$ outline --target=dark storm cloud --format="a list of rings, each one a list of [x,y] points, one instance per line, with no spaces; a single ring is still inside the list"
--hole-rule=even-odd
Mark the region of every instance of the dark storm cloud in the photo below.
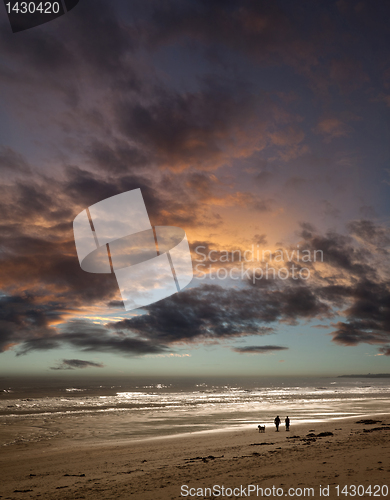
[[[105,365],[102,363],[98,363],[84,360],[76,359],[63,359],[61,363],[57,366],[53,367],[50,367],[51,370],[66,370],[83,369],[91,367],[96,368],[103,368]]]
[[[146,315],[135,317],[106,325],[119,331],[130,331],[142,336],[166,343],[199,340],[203,338],[222,338],[233,336],[270,333],[271,329],[267,328],[264,330],[260,324],[260,314],[255,309],[253,302],[245,303],[243,296],[230,290],[225,290],[220,287],[208,285],[182,292],[148,307]],[[246,298],[250,298],[249,293]]]
[[[53,218],[57,219],[58,215],[57,211],[52,209],[57,206],[58,206],[54,196],[51,195],[49,191],[33,184],[18,183],[16,186],[16,201],[19,202],[16,208],[14,215],[21,218],[32,218],[38,216],[42,216],[48,219]],[[64,215],[65,218],[69,213],[68,211]]]
[[[0,255],[0,281],[3,294],[0,298],[0,350],[3,351],[26,341],[38,349],[48,349],[58,347],[58,342],[54,337],[57,332],[54,325],[62,321],[66,321],[67,316],[80,308],[114,299],[119,290],[114,275],[85,274],[80,268],[73,239],[72,224],[72,205],[57,183],[53,182],[48,185],[44,183],[39,185],[33,183],[29,185],[17,183],[16,185],[2,188],[4,195],[0,201],[4,223],[0,225],[1,250]]]
[[[86,274],[80,268],[73,240],[65,241],[54,241],[22,235],[7,238],[0,259],[0,280],[4,290],[22,291],[27,289],[32,296],[47,300],[49,304],[58,302],[64,310],[70,309],[102,300],[106,301],[114,297],[117,292],[117,286],[114,275],[108,274]],[[71,225],[68,232],[71,239]]]
[[[3,51],[20,64],[11,71],[6,64],[3,68],[3,79],[21,84],[28,80],[39,90],[49,86],[54,93],[61,88],[68,96],[72,112],[80,111],[71,126],[81,129],[92,126],[102,128],[106,131],[125,132],[126,138],[120,141],[112,139],[119,134],[109,134],[84,140],[85,153],[101,168],[101,163],[107,161],[107,169],[117,173],[126,171],[128,164],[137,167],[152,164],[162,164],[177,170],[191,166],[212,169],[235,156],[229,148],[247,122],[253,122],[245,131],[258,129],[257,148],[268,125],[275,132],[275,104],[270,94],[253,90],[246,81],[207,74],[195,78],[197,91],[179,90],[158,76],[149,59],[162,47],[169,45],[183,46],[183,40],[192,39],[192,44],[184,44],[186,52],[191,58],[193,42],[205,44],[211,53],[214,46],[230,55],[235,51],[254,56],[256,63],[276,64],[285,63],[292,65],[309,79],[326,77],[328,71],[320,71],[318,57],[327,70],[332,60],[335,77],[354,60],[348,53],[340,64],[330,58],[326,63],[324,57],[340,46],[340,39],[348,40],[336,30],[335,21],[339,22],[340,12],[335,5],[324,2],[313,9],[312,4],[291,8],[287,5],[246,0],[242,2],[177,1],[151,1],[146,9],[140,2],[106,2],[98,0],[83,2],[68,15],[36,30],[29,30],[17,39],[4,28],[0,41]],[[104,92],[104,105],[89,102],[90,94]],[[350,70],[341,80],[356,80],[356,72]],[[236,157],[247,151],[245,145],[236,145]],[[360,11],[354,22],[365,22]],[[341,9],[343,16],[351,16],[348,9]],[[287,113],[285,105],[281,113],[285,122]],[[314,14],[318,23],[307,22]],[[69,123],[64,123],[64,128],[68,133]]]
[[[270,292],[271,299],[280,301],[281,319],[288,322],[294,323],[299,319],[319,317],[326,315],[331,312],[330,311],[329,305],[322,301],[317,295],[315,289],[311,289],[308,287],[298,287],[292,286],[280,291]]]
[[[257,354],[261,354],[278,351],[286,350],[290,349],[287,347],[270,345],[266,345],[264,346],[252,346],[238,347],[232,348],[232,350],[238,353],[243,354],[250,353]]]
[[[389,344],[389,286],[372,261],[373,252],[387,252],[388,232],[369,221],[356,221],[350,225],[351,236],[330,233],[321,236],[309,223],[302,226],[303,248],[323,250],[328,272],[310,265],[315,281],[306,283],[263,286],[264,281],[242,290],[225,290],[220,287],[198,287],[148,307],[146,314],[101,327],[67,321],[69,315],[82,314],[86,306],[104,304],[119,306],[117,283],[112,275],[86,274],[80,269],[73,241],[72,220],[80,210],[103,199],[131,189],[141,188],[152,223],[196,228],[219,226],[223,220],[213,209],[220,206],[253,208],[259,217],[273,210],[276,201],[250,193],[234,193],[207,172],[262,151],[271,144],[291,158],[304,145],[305,133],[300,129],[301,110],[309,104],[315,112],[319,95],[330,94],[329,87],[343,93],[367,88],[371,78],[364,63],[354,61],[358,50],[381,72],[387,65],[388,30],[386,2],[359,3],[347,1],[295,4],[253,1],[193,1],[111,2],[83,0],[68,16],[15,37],[6,26],[0,33],[1,60],[0,79],[15,117],[32,115],[31,133],[40,120],[50,124],[36,143],[50,155],[50,176],[30,166],[19,152],[5,146],[0,151],[0,170],[19,173],[32,173],[35,177],[1,186],[0,190],[0,285],[5,295],[0,298],[0,351],[20,344],[20,353],[68,346],[85,351],[111,352],[137,355],[165,352],[175,342],[270,334],[279,322],[291,323],[335,314],[343,307],[346,317],[337,325],[333,340],[346,346],[361,343]],[[290,73],[280,63],[289,65],[303,80],[302,95],[314,87],[313,99],[288,108],[287,97],[246,82],[246,68],[234,63],[235,58],[257,64],[247,73],[261,71],[262,65],[272,65],[288,82]],[[208,53],[188,85],[156,68],[152,60],[172,50],[190,60],[202,47]],[[351,131],[343,120],[313,116],[310,120],[325,137],[339,138]],[[267,163],[261,163],[257,182],[268,181],[277,174],[263,170]],[[130,16],[116,14],[117,5],[132,12]],[[211,74],[205,74],[206,60],[214,62]],[[374,250],[364,247],[365,242],[378,246]],[[261,233],[254,240],[265,243]],[[364,242],[359,247],[352,235]],[[68,322],[60,329],[54,325]]]
[[[182,37],[210,45],[214,43],[228,51],[237,50],[256,56],[256,60],[273,64],[287,61],[294,65],[317,65],[313,40],[318,39],[318,29],[308,33],[305,27],[313,24],[304,22],[304,8],[289,10],[282,6],[248,0],[238,4],[234,2],[151,2],[146,9],[138,2],[129,2],[128,13],[124,15],[125,3],[115,2],[111,4],[98,0],[93,3],[85,1],[67,16],[37,30],[29,30],[17,41],[9,34],[2,37],[3,53],[11,55],[18,64],[10,77],[6,64],[3,69],[5,80],[16,82],[18,75],[23,75],[17,86],[29,81],[44,102],[48,101],[46,89],[65,92],[69,112],[60,117],[45,108],[48,120],[60,125],[62,135],[78,137],[78,131],[92,129],[95,133],[85,136],[78,146],[91,166],[105,174],[124,174],[140,169],[150,169],[158,165],[178,171],[189,168],[214,169],[229,163],[235,158],[247,157],[270,144],[277,144],[279,152],[293,150],[296,144],[286,144],[283,130],[297,129],[296,116],[277,104],[272,92],[266,92],[242,79],[221,77],[220,73],[195,77],[195,91],[170,85],[149,66],[155,50],[169,43],[182,44]],[[260,211],[270,211],[270,203],[260,200],[253,207]],[[326,31],[326,22],[319,31]],[[275,130],[280,123],[283,131]],[[186,45],[187,54],[193,53]]]
[[[6,84],[13,83],[13,88],[29,84],[34,87],[35,95],[47,102],[47,89],[55,93],[64,91],[69,110],[67,119],[60,119],[64,131],[69,135],[72,129],[92,128],[104,133],[101,137],[91,136],[89,145],[86,137],[82,147],[91,164],[107,172],[120,173],[142,166],[161,165],[178,170],[192,166],[214,168],[236,156],[242,156],[249,144],[234,144],[237,140],[237,132],[256,130],[257,144],[263,137],[266,124],[270,122],[275,105],[266,93],[251,89],[244,81],[236,82],[209,75],[197,80],[198,91],[173,90],[152,71],[145,72],[145,66],[136,55],[137,48],[161,28],[159,3],[154,1],[141,18],[136,21],[132,12],[128,16],[118,15],[117,8],[123,9],[124,5],[96,0],[83,2],[71,13],[71,20],[63,18],[35,30],[29,30],[17,39],[6,30],[2,30],[0,41],[3,53],[12,57],[13,71],[4,65],[0,74]],[[184,9],[176,2],[167,2],[164,8],[182,13],[192,6],[190,1]],[[127,136],[121,140],[113,140],[109,131],[118,129]],[[254,3],[245,7],[246,21],[239,21],[244,26],[251,19],[250,10],[256,8]],[[99,104],[94,104],[93,95],[100,102],[99,92],[105,92],[104,112]],[[44,112],[58,125],[58,116],[52,115],[53,110],[44,108]],[[239,10],[229,7],[226,15],[235,17]],[[197,8],[206,9],[203,16],[209,16],[207,4],[200,2]],[[221,4],[212,9],[214,15],[223,8]],[[132,2],[136,10],[138,2]],[[13,91],[8,84],[7,91]]]
[[[85,321],[68,321],[62,328],[47,328],[53,314],[61,318],[61,312],[56,311],[55,304],[38,315],[40,329],[36,329],[34,336],[28,329],[34,310],[34,304],[30,312],[26,307],[17,315],[7,319],[12,327],[4,340],[4,345],[9,345],[13,341],[18,345],[17,354],[21,355],[36,350],[50,350],[66,345],[85,351],[112,352],[133,355],[164,353],[177,342],[197,342],[207,339],[221,340],[228,338],[252,335],[267,335],[275,332],[270,324],[280,321],[293,322],[298,319],[315,317],[327,311],[327,307],[316,299],[308,290],[290,289],[283,291],[274,291],[268,294],[257,288],[239,290],[225,289],[219,286],[205,285],[183,292],[147,307],[147,314],[101,326]],[[16,328],[20,322],[25,328]]]
[[[305,225],[305,247],[321,249],[317,242],[332,250],[330,262],[324,250],[324,262],[328,267],[327,273],[318,272],[313,264],[314,279],[305,283],[279,282],[267,287],[261,286],[261,280],[240,289],[224,288],[217,285],[201,285],[146,307],[146,314],[135,316],[101,326],[79,321],[69,321],[60,329],[55,330],[49,326],[53,318],[62,318],[65,311],[82,301],[109,298],[108,302],[114,306],[119,305],[111,289],[105,295],[92,280],[81,280],[90,284],[90,288],[76,281],[70,285],[69,279],[74,278],[77,271],[59,268],[52,283],[65,283],[65,302],[40,308],[33,299],[4,298],[8,315],[0,318],[7,323],[2,338],[3,350],[14,344],[19,344],[18,353],[23,354],[33,350],[46,350],[68,345],[83,351],[111,352],[134,355],[165,352],[178,342],[199,342],[205,340],[220,340],[251,335],[267,335],[275,332],[275,325],[282,323],[295,324],[303,320],[335,317],[342,308],[345,320],[336,324],[332,339],[337,343],[345,345],[355,345],[362,342],[381,346],[389,343],[390,337],[390,291],[388,282],[370,280],[372,268],[368,263],[369,250],[361,251],[354,250],[350,238],[331,233],[325,236],[318,235],[313,227]],[[359,263],[359,259],[365,260],[365,265]],[[28,326],[34,327],[29,334]],[[353,257],[348,255],[353,249]]]
[[[75,206],[73,218],[84,206],[89,206],[101,200],[129,190],[140,188],[145,202],[150,219],[153,225],[172,225],[186,228],[190,227],[195,228],[202,226],[212,227],[221,224],[222,220],[212,203],[222,206],[249,206],[255,208],[261,201],[251,193],[245,192],[231,192],[230,187],[219,181],[213,173],[192,171],[179,173],[166,172],[153,178],[146,173],[123,173],[119,176],[104,176],[100,173],[95,173],[75,167],[68,167],[67,172],[67,177],[57,189],[63,189],[68,199],[68,206]],[[274,205],[273,200],[266,200],[262,203],[270,207]]]
[[[41,221],[45,220],[50,224],[57,223],[67,220],[71,217],[72,211],[62,190],[63,186],[59,185],[58,181],[46,181],[36,182],[32,178],[28,184],[23,178],[23,181],[18,180],[12,184],[4,184],[0,186],[0,210],[2,214],[2,223],[8,222],[12,224],[19,223],[19,231],[34,231],[34,226],[38,226]],[[25,225],[28,221],[33,227]]]
[[[276,290],[267,293],[257,288],[246,288],[241,290],[227,289],[217,285],[203,285],[198,287],[182,292],[162,301],[148,306],[146,315],[139,316],[106,325],[119,331],[127,330],[142,336],[166,343],[189,341],[198,341],[202,339],[218,339],[248,335],[266,335],[275,331],[267,324],[279,321],[293,322],[299,319],[320,316],[328,312],[328,307],[319,301],[310,290],[304,289],[289,288],[284,291]]]
[[[260,279],[254,286],[240,290],[228,289],[211,285],[205,285],[182,292],[165,300],[147,307],[147,314],[108,325],[119,331],[127,331],[166,343],[185,341],[194,341],[204,338],[222,338],[252,334],[264,335],[273,331],[267,329],[272,323],[285,322],[293,324],[305,319],[334,316],[343,306],[347,322],[338,324],[338,329],[333,334],[335,342],[353,345],[360,342],[379,343],[387,343],[390,333],[390,302],[389,287],[387,283],[375,283],[372,279],[377,278],[377,272],[371,264],[369,251],[354,245],[350,237],[333,233],[323,236],[318,235],[313,227],[304,223],[305,249],[324,251],[324,262],[328,267],[328,272],[324,274],[316,271],[315,264],[310,264],[316,279],[312,282],[300,283],[289,281],[282,285],[273,283],[274,286],[263,287]],[[202,252],[207,254],[213,247],[209,242],[196,242],[191,250],[203,245]],[[218,250],[213,256],[218,257]]]
[[[29,338],[39,337],[43,339],[56,333],[50,326],[50,321],[54,321],[62,316],[53,304],[39,304],[30,296],[26,295],[24,296],[0,296],[0,353],[5,351]]]
[[[379,344],[387,343],[389,340],[389,331],[380,332],[379,330],[374,331],[373,328],[378,329],[379,326],[377,322],[373,321],[356,321],[350,320],[348,323],[344,322],[340,322],[334,325],[337,329],[332,332],[333,341],[339,344],[349,346],[354,346],[360,343]]]
[[[153,181],[144,176],[135,173],[107,178],[76,167],[67,168],[68,177],[64,182],[65,191],[69,199],[69,204],[78,206],[72,218],[82,209],[106,198],[134,189],[141,189],[142,193],[152,225],[173,225],[185,228],[206,224],[210,227],[210,210],[200,202],[205,201],[205,194],[199,189],[192,190],[187,184],[187,174],[174,176],[167,174],[159,181]]]
[[[123,175],[119,177],[106,177],[75,167],[69,167],[67,170],[67,177],[64,183],[64,188],[72,203],[77,206],[86,207],[94,204],[104,199],[121,193],[127,191],[140,188],[142,193],[149,210],[149,206],[153,207],[157,203],[158,197],[151,186],[151,182],[144,177],[140,175],[133,174]]]
[[[67,175],[62,182],[41,178],[39,183],[33,181],[29,184],[18,182],[13,185],[1,187],[0,208],[2,219],[0,226],[0,236],[2,244],[0,256],[0,280],[2,290],[14,296],[26,290],[32,297],[38,293],[41,301],[58,302],[65,311],[101,301],[117,300],[118,288],[114,275],[87,274],[79,267],[73,236],[72,221],[79,212],[86,207],[110,196],[140,187],[153,223],[159,222],[157,217],[161,210],[161,202],[150,182],[139,176],[130,175],[108,180],[75,167],[67,170]],[[164,206],[169,210],[169,203]]]
[[[92,168],[99,168],[105,173],[125,173],[141,167],[160,165],[177,171],[194,166],[203,169],[214,169],[236,157],[248,156],[262,143],[266,145],[266,129],[275,120],[276,104],[266,92],[255,89],[244,81],[229,80],[210,75],[197,80],[198,91],[172,89],[152,71],[146,73],[135,54],[139,45],[150,37],[155,23],[159,25],[158,17],[146,15],[142,22],[135,23],[132,16],[118,18],[115,5],[110,8],[106,2],[95,1],[92,10],[89,2],[85,2],[72,12],[72,22],[60,19],[37,30],[30,30],[17,40],[4,30],[0,41],[4,54],[10,54],[17,63],[11,73],[5,64],[1,75],[5,83],[13,82],[12,88],[8,85],[7,92],[27,84],[32,85],[38,100],[42,97],[43,112],[69,136],[77,137],[77,130],[92,127],[97,134],[85,137],[81,148]],[[52,108],[46,109],[47,89],[53,93],[63,92],[69,112],[59,119]],[[125,135],[123,139],[113,139],[112,130]],[[101,91],[105,96],[104,111],[99,104]],[[247,13],[255,7],[254,3],[244,8]],[[174,2],[168,3],[174,9],[179,8]],[[249,22],[252,17],[248,14],[244,23]],[[234,8],[228,15],[239,12]],[[201,2],[198,7],[208,9]],[[155,9],[152,4],[149,14]],[[160,8],[156,1],[156,10]]]
[[[161,87],[155,88],[152,99],[143,103],[131,101],[118,100],[116,104],[116,116],[118,125],[122,133],[143,145],[143,149],[150,152],[151,158],[168,168],[179,171],[191,166],[203,169],[214,169],[227,162],[231,161],[231,157],[244,156],[252,152],[251,137],[254,129],[258,141],[264,140],[267,125],[274,113],[275,106],[265,92],[254,92],[242,85],[233,85],[221,84],[220,79],[210,79],[204,82],[200,90],[196,92],[174,92]],[[236,140],[239,130],[243,138],[242,131],[247,131],[248,138],[241,143]],[[246,147],[251,149],[245,153]]]
[[[122,300],[112,300],[107,303],[107,305],[108,307],[113,308],[119,308],[123,310],[124,305]]]
[[[117,141],[112,144],[106,142],[102,140],[96,140],[88,146],[86,153],[93,168],[96,167],[105,172],[105,173],[124,174],[137,168],[145,166],[150,164],[150,157],[145,152],[138,148],[130,145],[124,141],[119,142]]]
[[[168,347],[157,343],[153,341],[145,340],[127,336],[115,335],[108,335],[100,334],[93,337],[88,333],[83,333],[75,332],[73,333],[66,333],[60,336],[59,341],[70,345],[83,351],[88,352],[95,351],[109,353],[114,353],[126,355],[135,355],[156,354],[169,352]]]
[[[57,314],[59,318],[88,305],[111,302],[118,303],[118,287],[114,275],[86,273],[80,268],[73,239],[72,220],[81,209],[108,197],[132,189],[141,188],[152,223],[157,224],[173,223],[177,225],[186,220],[193,224],[199,221],[199,214],[205,209],[197,210],[198,202],[196,196],[191,201],[183,194],[181,199],[162,196],[150,181],[140,176],[129,175],[111,179],[105,179],[98,175],[74,167],[67,170],[67,175],[62,182],[45,179],[27,184],[19,182],[13,185],[1,187],[0,209],[3,217],[0,226],[0,236],[2,243],[0,258],[0,281],[2,290],[11,297],[23,296],[24,292],[29,293],[32,311],[39,303],[47,305],[47,322]],[[19,338],[20,326],[7,323],[3,330],[2,347]],[[14,306],[5,298],[5,309],[11,311]]]
[[[49,350],[59,348],[65,345],[78,349],[84,352],[98,352],[113,353],[134,356],[149,354],[157,354],[169,352],[168,347],[158,343],[122,334],[113,333],[109,330],[101,325],[97,325],[88,321],[75,320],[67,323],[63,329],[56,332],[49,337],[38,337],[27,340],[21,343],[17,350],[17,356],[28,354],[26,353],[37,350]]]
[[[313,227],[305,225],[302,233],[305,243],[301,248],[320,249],[324,251],[324,263],[330,267],[330,271],[325,274],[317,274],[318,281],[313,287],[313,291],[318,299],[332,305],[334,309],[342,309],[346,320],[337,323],[332,334],[334,342],[344,345],[356,345],[360,343],[365,343],[377,345],[389,343],[390,337],[390,283],[386,263],[389,243],[388,228],[379,226],[368,220],[352,221],[348,226],[351,234],[357,237],[357,241],[346,235],[341,235],[331,232],[324,236],[319,236]]]
[[[365,248],[356,244],[356,242],[349,236],[330,231],[325,236],[317,234],[315,229],[309,224],[303,224],[300,235],[305,240],[305,244],[301,246],[301,250],[307,249],[312,252],[319,250],[323,252],[325,263],[340,271],[344,271],[359,278],[363,278],[369,275],[374,279],[376,276],[376,269],[370,265],[370,261],[371,253]]]
[[[336,330],[332,333],[334,341],[340,344],[347,345],[356,345],[361,342],[373,344],[381,344],[388,343],[390,339],[390,288],[389,283],[383,283],[379,284],[368,281],[363,281],[351,289],[349,295],[352,304],[346,309],[345,314],[349,322],[339,322],[336,326]]]

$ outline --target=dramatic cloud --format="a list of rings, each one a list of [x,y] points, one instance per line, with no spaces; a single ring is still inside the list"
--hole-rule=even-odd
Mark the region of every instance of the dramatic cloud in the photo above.
[[[356,345],[360,343],[377,344],[387,344],[390,339],[390,282],[389,265],[386,256],[388,252],[389,241],[387,228],[375,225],[372,221],[362,220],[350,223],[349,227],[352,235],[356,236],[355,240],[349,236],[343,236],[333,233],[329,233],[324,237],[320,237],[313,233],[313,228],[306,227],[302,233],[308,249],[322,249],[324,253],[324,264],[330,266],[327,273],[317,273],[316,296],[323,300],[344,308],[343,313],[347,320],[336,323],[332,336],[335,342],[344,345]]]
[[[318,300],[308,288],[288,287],[284,290],[274,290],[266,291],[256,287],[247,287],[243,289],[227,289],[217,285],[204,285],[185,291],[147,307],[147,314],[106,325],[118,331],[130,331],[144,337],[166,343],[197,341],[204,339],[221,339],[251,335],[265,335],[274,333],[274,329],[268,324],[279,321],[293,323],[298,319],[307,319],[325,314],[330,310],[327,305]]]
[[[51,370],[67,370],[82,369],[90,367],[97,368],[103,368],[105,364],[88,361],[76,359],[63,359],[61,363],[58,366],[54,367],[50,367]]]
[[[302,224],[300,252],[308,251],[312,257],[316,249],[324,252],[318,260],[304,263],[312,274],[310,280],[263,280],[257,272],[253,283],[253,275],[239,288],[217,285],[201,284],[145,308],[145,313],[100,325],[85,321],[66,319],[72,311],[84,306],[84,302],[100,300],[112,307],[121,307],[121,302],[114,297],[118,290],[114,281],[100,281],[97,275],[90,281],[82,277],[75,279],[77,262],[71,267],[72,271],[60,264],[60,257],[53,259],[58,263],[55,267],[48,254],[43,261],[53,272],[47,279],[46,285],[57,291],[50,301],[34,295],[3,296],[0,318],[2,324],[1,347],[3,351],[18,345],[18,355],[34,350],[47,350],[69,345],[84,351],[113,352],[128,355],[159,354],[170,351],[176,344],[209,340],[218,341],[252,335],[274,334],[278,323],[294,324],[312,319],[330,319],[342,313],[346,320],[337,322],[332,335],[334,342],[345,345],[355,345],[362,342],[379,345],[389,344],[390,336],[390,288],[385,266],[380,267],[382,253],[368,243],[363,245],[360,241],[360,232],[370,230],[370,234],[380,235],[381,242],[387,242],[380,227],[369,225],[364,220],[349,224],[355,234],[360,227],[358,240],[332,232],[320,236],[310,224]],[[296,253],[285,249],[285,254],[292,258],[292,263],[301,264]],[[217,260],[217,266],[223,266],[222,253],[216,250],[212,256]],[[202,253],[208,253],[212,248],[208,242],[202,242]],[[42,246],[38,243],[34,250],[35,255]],[[271,255],[268,262],[274,264],[275,255]],[[265,235],[257,235],[262,242]],[[107,289],[100,290],[104,282]],[[227,266],[238,264],[232,261]]]
[[[336,325],[337,329],[333,333],[333,338],[335,342],[345,345],[355,345],[361,342],[372,344],[381,344],[388,343],[390,339],[390,283],[380,285],[369,281],[365,281],[352,288],[347,292],[352,301],[351,306],[346,309],[345,313],[349,323],[341,322]]]
[[[230,164],[233,158],[246,157],[266,146],[266,137],[267,124],[275,119],[275,106],[265,92],[254,93],[244,88],[222,86],[220,82],[209,80],[203,86],[198,92],[170,92],[160,89],[155,91],[152,102],[145,104],[118,102],[116,113],[119,127],[122,133],[141,144],[144,150],[149,150],[151,154],[149,161],[157,162],[168,168],[178,171],[192,167],[204,170],[214,170],[224,164]]]
[[[266,346],[254,346],[236,347],[232,349],[234,351],[240,354],[265,354],[271,352],[280,351],[289,349],[288,347],[278,346],[268,345],[264,345]]]
[[[50,321],[55,322],[60,316],[60,312],[55,310],[54,304],[39,304],[30,296],[0,296],[0,352],[5,351],[22,342],[36,337],[40,339],[44,342],[47,337],[49,338],[55,334],[55,330],[50,326]]]
[[[370,219],[385,220],[388,192],[384,173],[388,163],[385,105],[389,103],[390,67],[386,49],[390,42],[388,26],[389,6],[386,2],[308,2],[292,8],[285,2],[182,0],[123,1],[83,0],[72,13],[16,37],[6,25],[0,29],[0,84],[5,125],[0,146],[0,352],[12,349],[18,354],[69,347],[85,352],[107,352],[126,355],[167,354],[180,342],[222,342],[243,336],[277,334],[278,327],[316,320],[333,321],[333,340],[341,345],[374,344],[387,356],[390,339],[389,228]],[[231,269],[238,261],[221,263],[222,248],[246,248],[247,242],[292,251],[297,240],[301,251],[321,251],[325,261],[301,263],[294,255],[292,263],[310,270],[310,280],[260,280],[259,272],[238,283],[205,284],[195,280],[193,288],[139,311],[139,316],[125,317],[114,275],[84,274],[79,265],[73,240],[72,221],[80,211],[102,199],[140,187],[153,225],[178,225],[186,230],[194,257],[196,245],[204,246],[203,253],[215,250],[216,263],[207,258],[204,264]],[[308,220],[299,232],[294,234],[299,220]],[[367,219],[353,221],[360,209]],[[278,348],[269,344],[248,349]]]
[[[88,321],[72,321],[67,323],[63,330],[57,332],[49,338],[45,337],[37,337],[23,342],[17,352],[18,356],[26,354],[31,351],[36,350],[49,350],[58,348],[64,345],[68,345],[74,348],[77,348],[84,352],[93,352],[91,351],[116,353],[124,355],[137,355],[165,353],[168,349],[167,347],[154,342],[120,334],[114,334],[102,326],[94,324]]]
[[[255,334],[263,335],[271,333],[272,329],[261,325],[265,317],[274,318],[278,316],[272,306],[261,307],[253,294],[248,290],[238,291],[225,289],[219,286],[203,285],[180,293],[147,307],[147,314],[107,325],[119,331],[130,331],[159,342],[168,343],[198,340],[210,338],[220,339],[228,337]]]

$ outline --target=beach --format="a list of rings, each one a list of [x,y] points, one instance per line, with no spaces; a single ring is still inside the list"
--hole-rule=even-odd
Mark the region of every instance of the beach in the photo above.
[[[362,498],[386,497],[388,493],[390,465],[390,413],[360,418],[344,418],[291,425],[289,433],[282,425],[278,433],[273,426],[268,425],[264,433],[259,433],[256,427],[236,430],[194,432],[174,436],[112,441],[104,444],[53,437],[35,442],[16,442],[1,449],[0,463],[2,474],[0,492],[1,498],[94,499],[135,499],[218,498],[257,497],[302,496],[336,498],[351,496],[356,486],[355,496]]]

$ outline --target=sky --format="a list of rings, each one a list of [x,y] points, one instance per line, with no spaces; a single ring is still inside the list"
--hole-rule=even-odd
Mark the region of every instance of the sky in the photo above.
[[[0,10],[0,375],[88,376],[299,375],[339,375],[355,373],[389,373],[390,356],[390,168],[389,161],[390,61],[389,3],[378,0],[362,1],[158,0],[81,0],[73,10],[51,22],[13,34],[4,8]],[[106,198],[140,188],[152,226],[178,226],[187,233],[195,275],[187,289],[141,309],[126,312],[114,274],[91,274],[80,269],[73,234],[73,219],[84,209]]]

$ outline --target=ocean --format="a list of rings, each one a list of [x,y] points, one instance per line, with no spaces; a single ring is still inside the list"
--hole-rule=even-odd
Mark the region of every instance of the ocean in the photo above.
[[[99,380],[71,379],[15,380],[0,379],[0,438],[2,446],[60,438],[89,443],[119,442],[203,431],[251,428],[255,430],[259,424],[273,428],[273,419],[279,414],[283,424],[286,416],[290,418],[292,431],[296,423],[325,421],[347,417],[361,417],[390,412],[390,378],[377,379],[359,378],[276,378],[248,378],[214,379],[210,378],[190,379],[113,379]]]

